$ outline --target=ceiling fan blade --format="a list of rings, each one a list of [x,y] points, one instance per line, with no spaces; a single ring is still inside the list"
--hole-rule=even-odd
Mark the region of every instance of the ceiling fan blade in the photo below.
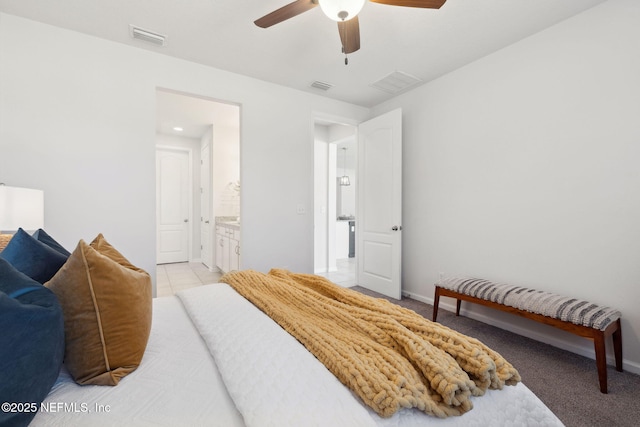
[[[428,8],[439,9],[447,0],[369,0],[372,2],[378,3],[395,6],[400,6],[420,8]]]
[[[296,16],[311,9],[316,7],[318,4],[318,0],[297,0],[278,9],[260,18],[253,22],[259,27],[266,28]]]
[[[345,55],[356,51],[360,49],[360,37],[358,16],[355,17],[347,21],[338,21],[338,28]]]

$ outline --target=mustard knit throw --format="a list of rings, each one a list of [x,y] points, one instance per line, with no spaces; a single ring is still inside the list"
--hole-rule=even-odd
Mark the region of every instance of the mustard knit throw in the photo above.
[[[267,274],[246,270],[226,274],[221,279],[273,319],[298,340],[340,380],[382,417],[389,417],[402,408],[415,408],[438,417],[460,415],[472,409],[470,396],[480,396],[489,388],[500,389],[505,385],[514,385],[521,379],[516,369],[497,353],[477,340],[426,319],[411,310],[336,285],[321,277],[274,269]]]

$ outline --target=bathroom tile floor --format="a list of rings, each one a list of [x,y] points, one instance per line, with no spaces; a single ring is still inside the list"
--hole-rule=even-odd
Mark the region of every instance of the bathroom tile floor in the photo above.
[[[222,276],[222,272],[211,272],[206,266],[201,263],[193,262],[185,262],[181,263],[163,264],[158,265],[156,270],[157,284],[157,297],[161,297],[170,296],[181,290],[216,282]],[[333,282],[344,287],[351,287],[356,285],[355,276],[356,263],[354,258],[337,259],[337,271],[318,274],[327,278]]]
[[[201,263],[193,262],[183,262],[185,263],[162,264],[157,266],[156,274],[157,280],[157,297],[170,296],[181,290],[205,284],[214,283],[223,275],[219,272],[211,272],[206,266]]]
[[[319,275],[325,277],[335,283],[344,287],[352,287],[356,285],[356,262],[355,258],[336,259],[337,271],[322,273],[316,273]]]

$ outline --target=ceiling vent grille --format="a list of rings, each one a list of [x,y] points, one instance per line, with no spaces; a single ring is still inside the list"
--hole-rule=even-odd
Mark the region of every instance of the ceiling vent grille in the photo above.
[[[329,83],[318,81],[314,81],[311,85],[311,87],[325,91],[326,91],[333,87],[333,85]]]
[[[394,71],[381,79],[371,84],[370,86],[385,92],[392,94],[396,94],[401,92],[422,82],[421,79],[400,71]]]
[[[132,38],[140,40],[159,46],[165,46],[166,44],[167,36],[147,30],[137,27],[133,25],[130,25],[130,34]]]

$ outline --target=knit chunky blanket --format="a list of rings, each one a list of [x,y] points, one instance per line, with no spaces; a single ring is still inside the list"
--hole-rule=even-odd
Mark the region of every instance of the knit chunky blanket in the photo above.
[[[463,414],[473,408],[469,397],[483,395],[487,388],[501,389],[505,385],[514,385],[521,379],[516,369],[501,356],[477,340],[426,319],[414,312],[381,299],[372,298],[352,290],[340,287],[319,276],[293,273],[285,270],[274,269],[267,274],[246,270],[226,274],[221,279],[265,313],[299,341],[342,382],[382,417],[389,417],[402,408],[415,408],[428,414],[440,417]]]

